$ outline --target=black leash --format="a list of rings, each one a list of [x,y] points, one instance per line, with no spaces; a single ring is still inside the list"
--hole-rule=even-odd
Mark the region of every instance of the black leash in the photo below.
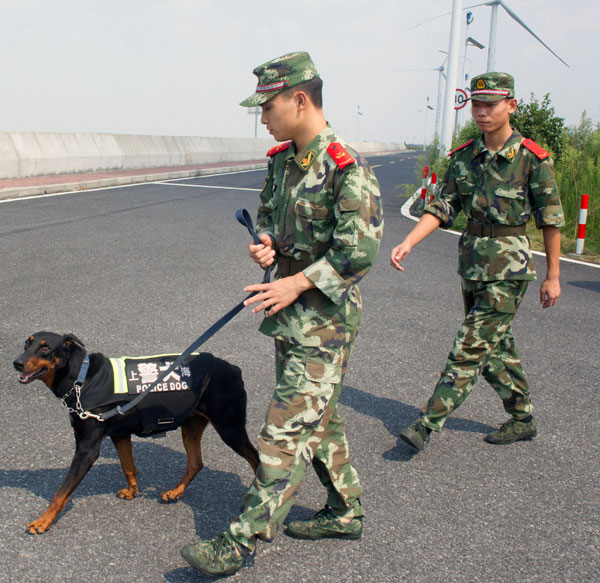
[[[149,393],[172,372],[176,369],[203,344],[209,339],[244,308],[244,302],[255,295],[260,292],[252,292],[241,302],[223,316],[188,347],[172,364],[169,368],[165,371],[146,389],[140,393],[131,401],[124,406],[117,406],[101,415],[99,421],[105,421],[116,415],[125,415],[130,409],[134,407]],[[261,242],[254,228],[250,215],[246,209],[240,209],[236,211],[236,218],[242,225],[246,226],[255,244],[260,244]],[[271,270],[271,265],[265,271],[262,283],[269,282]]]

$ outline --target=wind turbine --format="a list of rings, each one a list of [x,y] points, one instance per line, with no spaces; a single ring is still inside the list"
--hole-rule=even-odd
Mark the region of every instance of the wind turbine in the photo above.
[[[490,33],[488,49],[487,71],[493,71],[495,67],[496,41],[497,32],[498,6],[502,6],[508,15],[529,33],[551,53],[566,66],[570,66],[543,41],[539,36],[535,34],[531,28],[527,26],[523,20],[519,18],[513,10],[502,0],[488,0],[488,1],[473,5],[465,9],[468,9],[483,6],[491,6],[491,10]]]
[[[467,7],[461,10],[469,10],[476,7],[489,6],[492,8],[490,26],[490,38],[488,46],[488,54],[487,71],[493,71],[495,67],[496,41],[497,32],[498,6],[502,6],[509,16],[514,20],[528,32],[551,53],[566,66],[570,66],[543,41],[539,36],[535,34],[531,28],[527,26],[523,20],[508,6],[504,0],[489,0]],[[452,14],[451,11],[437,16],[416,25],[412,26],[409,30],[419,27],[426,23]]]
[[[463,9],[461,0],[452,0],[452,12],[443,14],[411,27],[413,29],[435,19],[451,14],[450,38],[448,56],[448,65],[446,75],[447,79],[445,91],[441,137],[441,144],[445,149],[449,149],[452,139],[454,114],[454,95],[457,78],[457,70],[459,55],[459,48],[458,50],[460,31],[459,19],[462,11],[481,6],[492,6],[492,18],[490,26],[490,39],[488,51],[488,60],[487,71],[492,70],[495,66],[496,31],[497,25],[497,9],[498,5],[502,6],[507,13],[511,17],[567,67],[570,66],[553,51],[509,8],[503,0],[488,0]]]

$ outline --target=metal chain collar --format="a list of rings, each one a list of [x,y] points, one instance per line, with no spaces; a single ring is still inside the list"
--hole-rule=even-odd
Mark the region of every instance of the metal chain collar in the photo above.
[[[85,420],[89,418],[95,419],[98,421],[104,421],[100,415],[94,414],[88,411],[84,410],[81,404],[80,400],[82,385],[76,381],[73,386],[61,399],[62,402],[69,413],[76,414],[80,419]],[[76,398],[75,409],[67,405],[66,401],[73,391],[75,391]]]

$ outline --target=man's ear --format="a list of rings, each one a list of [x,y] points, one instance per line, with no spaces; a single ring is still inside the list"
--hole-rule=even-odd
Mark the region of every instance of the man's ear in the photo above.
[[[304,109],[307,105],[309,101],[309,99],[307,95],[304,91],[297,91],[294,96],[294,99],[296,104],[299,109]]]
[[[509,114],[511,114],[515,112],[517,108],[518,104],[517,99],[515,98],[511,98],[509,99],[508,108]]]
[[[83,349],[85,345],[79,338],[74,335],[75,334],[70,333],[63,337],[63,348],[68,351],[72,350],[74,346],[78,347]]]

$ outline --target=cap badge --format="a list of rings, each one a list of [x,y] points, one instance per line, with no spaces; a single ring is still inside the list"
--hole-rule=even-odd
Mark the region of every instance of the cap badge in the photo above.
[[[480,90],[486,88],[486,84],[484,80],[483,79],[479,79],[476,83],[476,88]]]

